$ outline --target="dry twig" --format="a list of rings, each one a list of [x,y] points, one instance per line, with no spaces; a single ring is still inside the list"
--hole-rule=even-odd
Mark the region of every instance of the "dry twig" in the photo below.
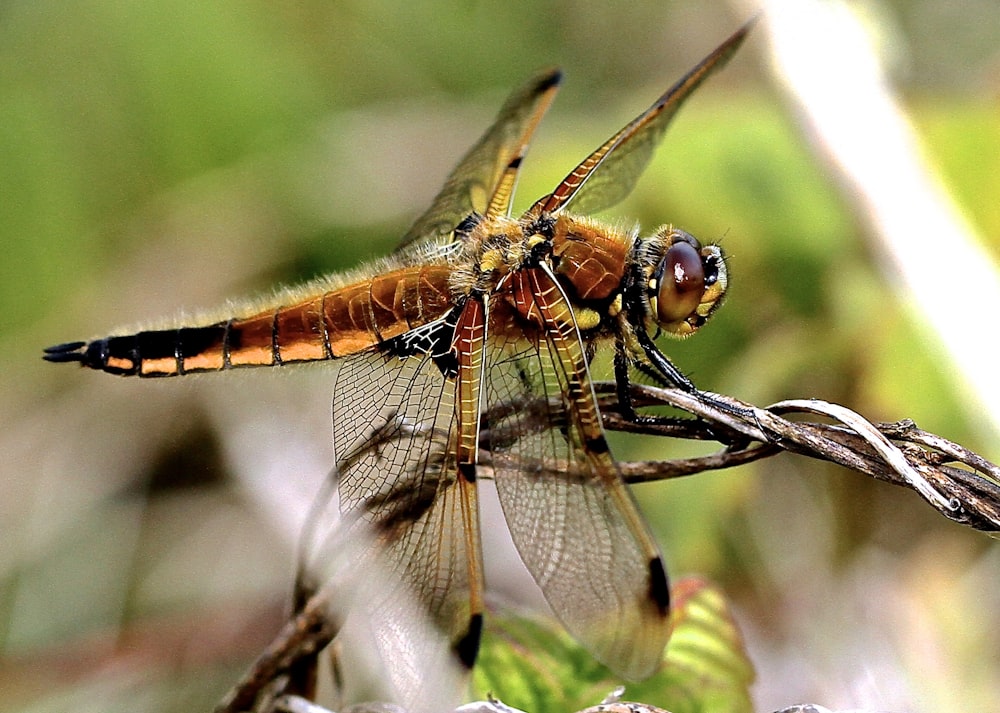
[[[786,451],[832,462],[876,479],[914,489],[940,513],[954,521],[984,532],[1000,533],[1000,467],[964,447],[939,436],[923,431],[910,420],[875,424],[840,405],[817,400],[786,400],[763,409],[725,395],[709,394],[709,400],[681,390],[638,385],[631,387],[635,406],[671,406],[694,415],[694,419],[658,419],[652,422],[636,422],[624,419],[612,382],[596,384],[605,425],[609,430],[721,442],[723,449],[706,457],[669,461],[631,462],[621,464],[623,475],[631,483],[680,477],[755,461]],[[836,424],[790,421],[781,416],[792,413],[822,414],[834,420]]]

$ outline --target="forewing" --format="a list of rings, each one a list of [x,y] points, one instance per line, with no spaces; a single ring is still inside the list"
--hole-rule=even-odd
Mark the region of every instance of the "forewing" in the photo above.
[[[572,204],[574,211],[584,214],[596,212],[612,206],[620,201],[630,193],[651,159],[653,152],[662,139],[669,123],[683,103],[708,76],[727,62],[740,46],[751,26],[747,24],[735,33],[690,71],[646,110],[605,142],[573,170],[550,195],[539,200],[529,212],[542,213],[553,213]]]
[[[350,569],[363,588],[361,610],[402,703],[425,701],[435,692],[422,690],[431,673],[454,657],[457,647],[470,635],[469,572],[481,572],[478,551],[470,551],[463,523],[463,506],[455,468],[454,383],[443,375],[437,359],[418,354],[402,358],[377,351],[344,359],[335,382],[333,422],[335,459],[334,486],[318,502],[308,539],[313,543],[304,564],[316,584]],[[342,543],[368,540],[347,567],[343,564]],[[379,587],[367,586],[370,572],[378,575]],[[335,573],[324,570],[329,562],[341,561]]]
[[[536,76],[509,96],[492,125],[462,159],[450,175],[427,211],[417,219],[404,236],[397,250],[425,240],[434,241],[450,234],[461,221],[474,212],[484,214],[506,175],[511,194],[518,166],[514,165],[512,177],[510,167],[512,160],[523,155],[534,131],[558,89],[562,74],[556,70],[548,70]]]
[[[519,553],[553,609],[571,633],[593,652],[595,657],[628,679],[647,677],[660,661],[668,633],[668,590],[660,553],[608,450],[602,428],[583,347],[569,305],[552,277],[539,269],[523,269],[511,275],[510,295],[541,328],[519,339],[514,323],[494,325],[490,344],[488,390],[488,434],[497,487],[506,519]]]

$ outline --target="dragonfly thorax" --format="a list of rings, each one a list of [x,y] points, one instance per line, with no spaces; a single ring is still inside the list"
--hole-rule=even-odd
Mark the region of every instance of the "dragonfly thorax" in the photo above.
[[[665,225],[650,237],[638,238],[636,230],[623,230],[589,218],[561,214],[552,223],[551,254],[555,272],[564,282],[570,299],[578,310],[597,317],[600,322],[623,313],[635,328],[664,331],[674,336],[685,337],[697,331],[721,304],[728,285],[726,266],[721,249],[716,245],[703,245],[689,233]]]
[[[716,245],[704,245],[684,231],[666,225],[647,238],[638,238],[636,229],[626,230],[586,217],[563,213],[556,216],[528,217],[517,220],[504,216],[479,219],[464,237],[464,256],[455,262],[452,278],[453,292],[466,295],[473,290],[504,292],[512,273],[540,259],[547,261],[564,288],[577,316],[578,326],[585,331],[607,323],[623,312],[634,327],[662,331],[681,338],[696,332],[720,305],[728,285],[727,272],[722,250]]]

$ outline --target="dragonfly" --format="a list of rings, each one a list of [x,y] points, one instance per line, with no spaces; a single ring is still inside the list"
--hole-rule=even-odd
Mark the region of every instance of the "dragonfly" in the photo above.
[[[460,161],[431,204],[388,257],[345,274],[329,276],[222,320],[140,331],[49,347],[43,358],[124,376],[153,377],[334,361],[333,424],[334,467],[310,524],[311,533],[330,517],[340,542],[361,526],[370,534],[353,565],[384,570],[449,643],[450,654],[468,670],[475,662],[482,634],[485,590],[478,484],[487,453],[504,517],[521,558],[561,622],[596,658],[627,679],[643,679],[656,669],[669,635],[670,589],[661,551],[621,475],[606,439],[589,367],[598,346],[611,346],[620,399],[633,419],[646,418],[629,407],[629,383],[639,372],[658,383],[703,395],[654,342],[661,333],[685,338],[703,326],[721,304],[728,285],[723,251],[667,224],[648,236],[587,217],[620,201],[633,189],[681,104],[737,51],[750,27],[736,31],[638,116],[594,150],[554,187],[516,218],[511,203],[527,146],[562,82],[559,70],[541,72],[507,99],[494,123]],[[386,596],[374,628],[385,656],[407,649],[407,627],[399,624],[402,597]],[[300,600],[322,579],[323,536],[302,564]]]

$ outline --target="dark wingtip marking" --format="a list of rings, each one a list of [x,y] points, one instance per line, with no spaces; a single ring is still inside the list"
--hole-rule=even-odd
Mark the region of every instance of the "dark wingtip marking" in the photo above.
[[[656,604],[663,616],[666,616],[669,611],[670,603],[669,584],[663,562],[661,557],[658,556],[651,559],[649,565],[649,593],[651,598]]]
[[[589,451],[593,453],[602,454],[608,453],[610,449],[606,438],[602,435],[601,435],[586,441],[586,446]]]
[[[561,69],[555,68],[541,78],[537,86],[537,91],[542,92],[546,91],[551,88],[560,84],[563,78],[563,74]]]
[[[483,617],[481,613],[476,613],[471,616],[468,629],[455,645],[454,649],[460,661],[466,668],[471,669],[475,663],[479,649],[483,624]]]
[[[460,476],[469,483],[474,483],[477,477],[476,464],[468,462],[461,462],[456,465]]]
[[[88,342],[79,341],[75,341],[52,346],[44,348],[43,359],[47,361],[56,363],[73,362],[83,362],[85,357],[84,350]]]

